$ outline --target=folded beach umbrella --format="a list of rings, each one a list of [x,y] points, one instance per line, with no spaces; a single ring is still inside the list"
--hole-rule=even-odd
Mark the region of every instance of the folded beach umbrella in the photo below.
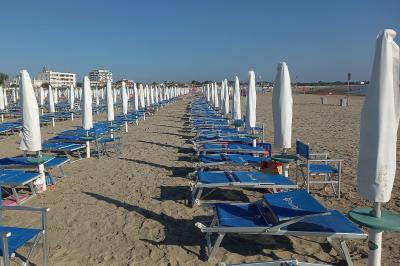
[[[88,132],[92,127],[93,129],[92,107],[92,95],[89,78],[86,76],[84,77],[83,92],[83,108],[82,113],[83,111],[82,122],[82,128]],[[86,140],[86,157],[90,159],[90,142]]]
[[[134,110],[137,111],[139,110],[138,93],[137,86],[135,82],[133,85],[134,102]]]
[[[22,119],[22,128],[20,132],[21,141],[19,147],[22,151],[29,152],[37,152],[41,156],[40,152],[42,148],[40,125],[39,108],[36,99],[32,84],[31,79],[27,70],[20,70],[20,79],[21,97]],[[41,163],[38,165],[41,176],[40,180],[43,192],[46,189],[46,182],[44,172],[44,167]]]
[[[13,89],[12,92],[12,97],[13,103],[16,103],[17,102],[15,89]]]
[[[73,110],[74,108],[75,100],[74,89],[72,85],[70,85],[69,92],[69,97],[70,109]]]
[[[218,88],[216,82],[214,84],[214,108],[217,108],[215,109],[219,108],[219,103]]]
[[[206,87],[206,98],[208,103],[210,103],[210,101],[211,97],[209,96],[211,96],[210,93],[210,84],[207,84]]]
[[[95,91],[95,96],[96,106],[99,106],[100,104],[100,92],[98,88],[96,86]]]
[[[148,85],[145,86],[146,100],[146,106],[150,106],[151,105],[150,98],[150,90]]]
[[[285,154],[286,149],[291,148],[292,118],[292,108],[293,102],[292,95],[291,82],[287,64],[284,62],[278,64],[276,77],[275,78],[272,99],[272,105],[274,128],[274,143],[276,147],[283,149]]]
[[[122,81],[121,93],[122,97],[122,104],[123,114],[126,115],[127,115],[128,111],[128,97],[126,89],[125,81]]]
[[[4,102],[4,96],[3,89],[0,85],[0,111],[3,111],[5,109]],[[4,115],[2,112],[1,117],[1,122],[5,121],[4,120]]]
[[[390,201],[396,169],[396,154],[397,132],[399,124],[400,112],[400,95],[399,84],[400,68],[399,64],[400,60],[400,52],[399,47],[394,40],[396,32],[390,29],[386,29],[377,36],[375,54],[370,82],[361,115],[360,128],[360,144],[358,166],[358,193],[361,198],[374,202],[373,216],[377,217],[381,217],[380,204]],[[378,230],[371,230],[369,233],[369,254],[368,265],[381,265],[381,250],[382,232]]]
[[[90,86],[90,81],[89,79],[86,75],[84,78],[83,95],[83,109],[82,126],[84,130],[89,130],[93,128],[92,107],[92,92]]]
[[[142,109],[145,108],[145,93],[143,87],[143,86],[141,83],[139,86],[139,94],[140,106]]]
[[[215,93],[214,89],[214,85],[215,84],[211,83],[210,90],[210,105],[214,106],[214,93]]]
[[[3,93],[4,97],[4,104],[6,108],[8,105],[7,93],[7,89],[5,88],[3,89],[4,95]]]
[[[48,90],[48,95],[49,107],[49,111],[50,113],[54,113],[55,111],[55,105],[54,101],[53,90],[51,86],[52,85],[49,85]]]
[[[255,75],[254,71],[249,71],[249,81],[248,88],[246,96],[246,127],[247,129],[251,129],[255,127],[256,125],[256,100],[255,79]]]
[[[222,80],[221,85],[221,87],[219,95],[219,101],[221,108],[221,113],[224,114],[224,106],[225,102],[224,104],[225,98],[225,85],[224,80]]]
[[[154,105],[154,87],[152,86],[151,85],[149,91],[150,89],[150,105]]]
[[[109,80],[108,79],[106,88],[107,104],[107,121],[114,121],[114,109],[113,94],[111,80]]]
[[[227,79],[226,79],[223,81],[224,85],[224,96],[223,109],[223,113],[224,115],[228,115],[229,113],[229,100],[230,102],[229,95],[229,91]]]
[[[232,119],[235,120],[240,120],[241,118],[241,110],[240,89],[240,85],[239,80],[237,76],[235,76],[235,84],[233,92],[232,112]]]

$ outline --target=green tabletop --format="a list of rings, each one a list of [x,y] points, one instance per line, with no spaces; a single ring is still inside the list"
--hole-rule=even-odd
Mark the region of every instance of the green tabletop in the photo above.
[[[107,128],[112,129],[118,129],[119,127],[120,126],[113,124],[115,125],[108,125]]]
[[[298,160],[298,157],[296,155],[290,154],[281,154],[277,155],[271,156],[271,160],[274,161],[285,163],[289,163],[294,162]]]
[[[91,141],[95,140],[95,137],[91,136],[84,136],[80,137],[81,139],[87,141]]]
[[[384,209],[382,209],[381,213],[381,217],[377,218],[377,217],[372,216],[372,208],[356,208],[351,210],[348,214],[351,220],[352,220],[356,223],[365,227],[381,231],[400,231],[400,214],[395,213]]]
[[[46,162],[52,159],[53,157],[54,159],[54,156],[44,155],[43,155],[39,157],[27,157],[27,161],[30,163],[34,163],[41,164]]]

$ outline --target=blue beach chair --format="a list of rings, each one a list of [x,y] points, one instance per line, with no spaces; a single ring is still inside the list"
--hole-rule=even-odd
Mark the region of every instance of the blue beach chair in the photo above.
[[[307,191],[309,193],[311,184],[320,184],[324,185],[324,189],[331,185],[332,190],[339,200],[340,198],[341,186],[342,168],[342,164],[343,160],[339,159],[330,159],[328,153],[312,153],[310,149],[309,145],[297,140],[296,143],[296,154],[300,160],[297,161],[296,174],[296,183],[298,180],[298,172],[301,171]]]
[[[209,258],[213,257],[217,251],[224,237],[228,234],[241,234],[299,236],[314,237],[322,237],[326,239],[344,260],[350,265],[353,265],[350,256],[345,240],[350,239],[362,239],[368,236],[363,232],[347,218],[339,212],[335,210],[328,210],[304,190],[292,190],[294,191],[283,192],[264,195],[262,199],[253,203],[247,203],[227,204],[219,203],[214,206],[214,215],[209,226],[200,223],[196,223],[196,227],[206,234],[206,238]],[[211,240],[211,236],[216,234],[218,237],[213,244]],[[339,245],[336,245],[335,241],[339,241]]]
[[[14,262],[21,265],[29,265],[31,257],[36,249],[41,246],[42,250],[42,265],[47,266],[48,262],[47,217],[48,208],[38,208],[22,206],[0,206],[0,216],[3,216],[2,212],[5,211],[9,212],[11,211],[40,213],[41,223],[40,228],[33,228],[5,226],[0,220],[0,231],[1,235],[0,246],[0,251],[1,261],[3,265],[7,266]],[[20,253],[21,248],[28,247],[28,254],[24,257],[20,256],[16,256],[16,252]]]

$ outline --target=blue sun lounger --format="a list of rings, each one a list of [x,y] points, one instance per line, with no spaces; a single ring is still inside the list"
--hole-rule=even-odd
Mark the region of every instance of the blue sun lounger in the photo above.
[[[3,204],[10,205],[18,205],[26,201],[36,195],[35,190],[33,186],[33,182],[40,177],[40,174],[36,172],[28,172],[21,170],[2,169],[4,170],[0,170],[0,185],[3,193],[7,193],[6,198],[4,199],[0,199],[0,201],[3,200]],[[17,191],[17,187],[25,187],[28,186],[29,190],[29,194],[25,193],[21,196]],[[12,191],[8,194],[7,188]]]
[[[195,146],[194,148],[196,152],[197,155],[202,154],[217,153],[221,153],[250,154],[254,154],[261,155],[266,153],[269,154],[267,149],[266,151],[263,146],[258,146],[254,147],[246,144],[236,144],[238,143],[221,144],[207,143],[199,146]]]
[[[205,136],[201,136],[193,141],[193,145],[198,145],[210,143],[210,144],[217,143],[237,143],[248,144],[252,144],[253,140],[252,138],[248,137],[245,136],[247,135],[238,135],[234,136],[232,135],[230,136],[209,135]]]
[[[265,162],[269,162],[271,161],[270,157],[256,157],[251,155],[245,154],[208,154],[204,155],[199,155],[199,162],[194,165],[198,168],[201,168],[213,166],[221,166],[225,165],[242,166],[261,166]]]
[[[31,169],[37,167],[37,163],[34,163],[29,160],[29,157],[23,156],[18,156],[14,157],[0,158],[0,169]],[[51,172],[53,169],[57,168],[61,171],[62,177],[65,177],[65,173],[62,167],[65,163],[69,162],[70,160],[69,158],[60,156],[50,156],[46,162],[44,162],[44,168],[48,175],[52,184],[56,183]]]
[[[62,152],[63,153],[67,156],[76,154],[79,158],[70,162],[72,163],[82,159],[82,151],[86,151],[86,145],[82,143],[78,143],[60,142],[47,142],[42,144],[42,151],[45,151],[58,153]]]
[[[2,265],[6,265],[7,266],[14,262],[21,265],[30,265],[31,256],[38,247],[42,248],[43,256],[42,265],[47,266],[48,262],[47,217],[48,208],[38,208],[22,206],[0,206],[0,216],[2,211],[7,211],[32,212],[41,214],[41,224],[39,228],[35,228],[4,226],[0,223],[0,232],[1,236],[0,245],[0,253]],[[20,255],[22,247],[28,247],[28,252],[26,256],[16,255],[17,251]]]
[[[261,188],[272,189],[274,192],[278,189],[294,189],[298,187],[296,184],[284,176],[277,174],[266,174],[261,172],[251,171],[199,171],[195,173],[195,181],[191,183],[192,201],[193,204],[201,205],[205,198],[209,196],[215,189],[220,188]],[[202,197],[202,195],[205,189],[212,189],[207,194]]]
[[[255,234],[316,237],[324,237],[348,264],[352,265],[350,255],[345,240],[348,239],[359,239],[366,238],[366,234],[362,231],[346,217],[336,210],[328,210],[309,194],[303,190],[292,190],[294,191],[283,192],[264,195],[262,199],[256,202],[252,203],[225,204],[221,203],[214,206],[214,215],[211,224],[207,226],[201,223],[196,223],[196,225],[206,236],[209,258],[214,256],[224,237],[228,234]],[[211,236],[216,233],[219,236],[213,245],[211,241]],[[334,243],[335,239],[339,241],[340,245]]]

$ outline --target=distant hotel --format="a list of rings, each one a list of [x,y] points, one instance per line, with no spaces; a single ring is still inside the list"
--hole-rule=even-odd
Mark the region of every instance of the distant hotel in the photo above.
[[[58,72],[49,70],[46,66],[45,66],[34,81],[34,86],[41,86],[45,83],[49,84],[53,87],[66,87],[72,85],[72,86],[76,86],[76,74],[68,72]]]
[[[102,86],[106,85],[107,81],[110,80],[112,81],[112,73],[110,70],[98,69],[99,70],[94,70],[89,73],[89,77],[91,84],[91,86]]]
[[[122,86],[122,81],[124,81],[127,88],[128,87],[133,87],[134,83],[134,80],[122,79],[123,80],[116,81],[114,85],[118,87],[121,86]]]

